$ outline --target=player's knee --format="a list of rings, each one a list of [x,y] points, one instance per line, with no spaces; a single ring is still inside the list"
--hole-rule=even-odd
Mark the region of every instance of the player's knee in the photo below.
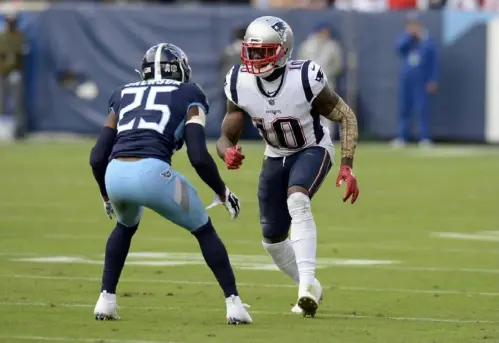
[[[206,234],[210,234],[210,233],[215,231],[215,229],[211,221],[211,218],[208,217],[208,219],[206,223],[195,229],[189,232],[196,237],[198,237]]]
[[[274,222],[261,221],[262,233],[264,243],[273,244],[278,243],[283,241],[288,238],[289,228],[289,222],[280,221]]]
[[[310,197],[309,190],[306,188],[302,186],[295,185],[290,187],[289,188],[287,194],[288,197],[293,194],[296,193],[302,193]]]
[[[284,235],[272,236],[263,236],[263,243],[265,243],[264,246],[265,248],[265,244],[275,244],[280,243],[284,241],[288,238],[288,234],[282,234]]]
[[[137,223],[133,225],[127,225],[118,221],[116,226],[116,230],[122,231],[122,232],[131,237],[133,237],[133,236],[137,230],[139,225],[139,223]]]
[[[309,219],[312,217],[311,208],[311,203],[310,198],[308,195],[301,192],[296,192],[289,195],[287,199],[287,202],[289,213],[293,221],[300,221]]]

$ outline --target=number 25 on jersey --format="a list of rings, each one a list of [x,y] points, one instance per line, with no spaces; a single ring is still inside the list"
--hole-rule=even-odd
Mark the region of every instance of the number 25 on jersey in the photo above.
[[[122,100],[127,95],[131,95],[132,99],[131,103],[123,107],[119,112],[119,117],[117,129],[118,133],[129,130],[136,129],[144,129],[153,130],[163,135],[166,126],[170,118],[171,112],[168,104],[161,104],[157,103],[157,95],[161,93],[168,93],[179,89],[175,86],[144,86],[142,87],[133,87],[122,89],[121,96]],[[147,97],[144,96],[149,88]]]

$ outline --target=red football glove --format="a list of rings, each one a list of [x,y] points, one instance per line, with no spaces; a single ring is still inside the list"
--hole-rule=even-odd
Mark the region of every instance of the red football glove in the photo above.
[[[233,146],[235,147],[228,148],[225,152],[224,162],[228,169],[239,169],[245,157],[241,152],[241,147],[239,146]]]
[[[360,192],[357,183],[357,181],[350,167],[345,165],[342,165],[339,172],[336,183],[336,187],[340,187],[343,181],[346,181],[346,191],[342,201],[346,202],[351,195],[351,203],[354,203],[358,197]]]

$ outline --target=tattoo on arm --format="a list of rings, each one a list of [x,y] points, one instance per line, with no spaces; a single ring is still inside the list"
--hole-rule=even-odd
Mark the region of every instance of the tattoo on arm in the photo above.
[[[243,132],[244,122],[244,110],[240,108],[229,100],[227,100],[227,113],[224,118],[222,124],[221,132],[221,136],[218,140],[216,144],[217,152],[222,161],[225,157],[225,151],[231,147],[236,146]]]
[[[341,158],[342,156],[341,164],[344,165],[353,166],[353,160],[358,139],[358,128],[356,115],[340,96],[330,89],[328,85],[326,85],[313,102],[313,111],[333,121],[341,123],[340,124]]]

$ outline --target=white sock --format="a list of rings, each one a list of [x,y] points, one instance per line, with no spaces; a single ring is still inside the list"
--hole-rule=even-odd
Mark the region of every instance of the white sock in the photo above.
[[[108,293],[108,292],[104,290],[101,294],[101,297],[107,301],[110,302],[116,303],[116,294]]]
[[[297,284],[299,284],[299,276],[294,249],[289,239],[287,239],[281,242],[272,244],[264,242],[261,243],[265,249],[271,257],[276,266],[284,273],[289,277]]]
[[[239,296],[231,295],[230,297],[226,298],[226,306],[228,306],[232,304],[234,304],[242,306],[242,302]]]
[[[288,209],[292,219],[291,224],[291,240],[295,255],[300,281],[300,286],[304,286],[314,284],[315,274],[316,249],[317,241],[316,227],[311,210],[310,198],[302,193],[298,192],[290,195],[287,200]]]

